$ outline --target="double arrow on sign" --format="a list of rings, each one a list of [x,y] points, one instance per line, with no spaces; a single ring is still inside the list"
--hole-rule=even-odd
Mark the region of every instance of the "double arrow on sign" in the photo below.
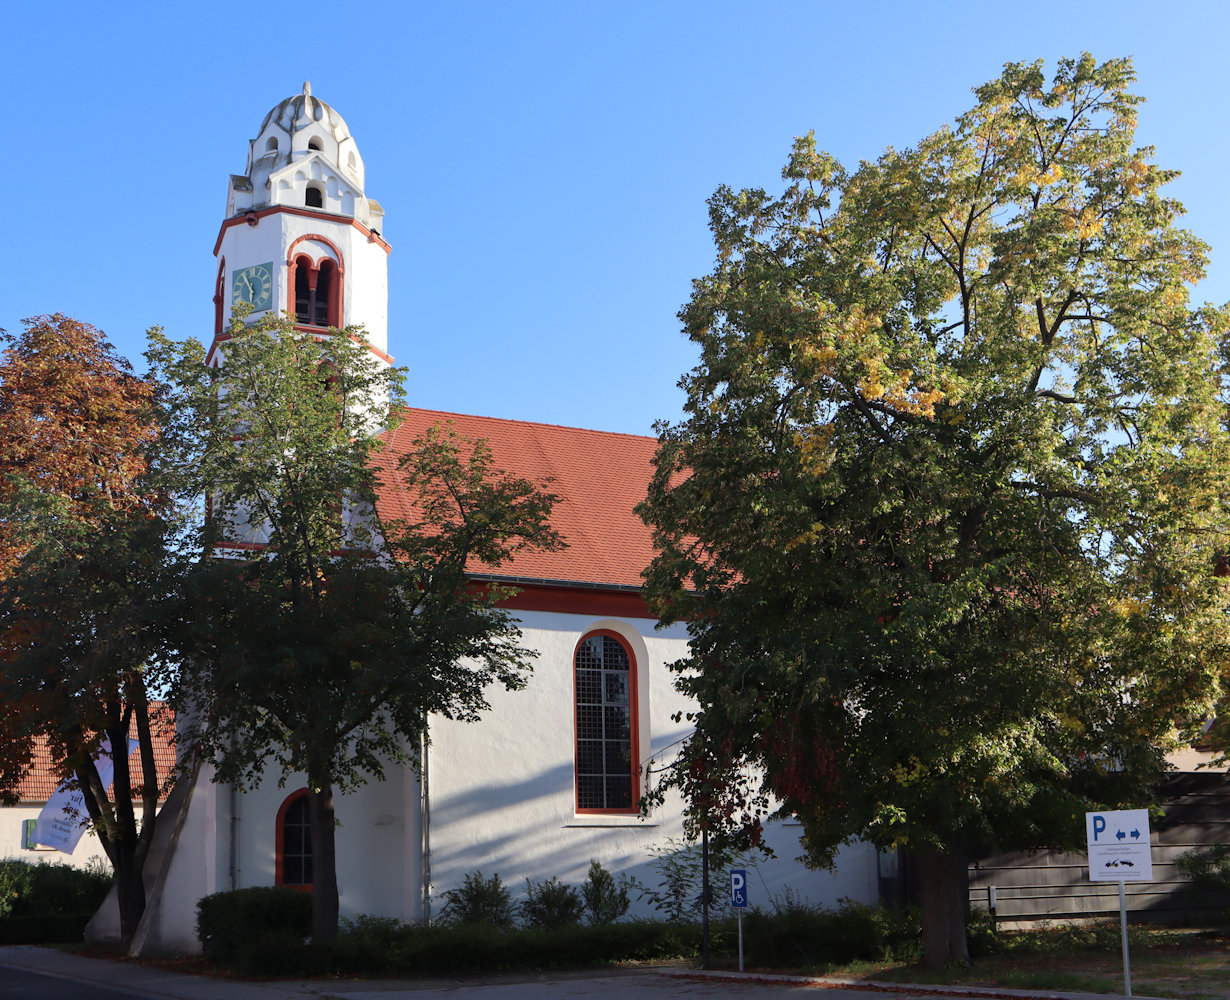
[[[1131,831],[1130,836],[1134,839],[1139,840],[1140,836],[1140,832],[1137,828]],[[1121,829],[1116,832],[1116,839],[1123,840],[1127,835]]]

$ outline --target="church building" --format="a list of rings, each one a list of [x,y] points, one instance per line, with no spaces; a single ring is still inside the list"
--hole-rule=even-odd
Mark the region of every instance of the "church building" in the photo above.
[[[342,916],[377,914],[414,922],[439,915],[442,895],[474,870],[500,875],[516,894],[530,878],[582,882],[591,859],[654,886],[653,852],[681,844],[680,803],[671,800],[642,817],[637,808],[641,790],[690,731],[672,718],[689,704],[674,688],[668,665],[686,653],[686,629],[658,629],[640,594],[641,572],[653,556],[649,531],[633,511],[646,494],[656,440],[646,437],[410,408],[388,438],[383,461],[393,462],[431,425],[450,420],[459,434],[488,441],[496,468],[549,485],[560,498],[552,519],[568,548],[520,555],[496,577],[473,574],[519,588],[503,606],[513,610],[537,664],[524,691],[490,690],[491,708],[476,725],[432,718],[421,769],[404,768],[338,799],[337,863]],[[234,308],[242,304],[255,314],[281,310],[306,329],[363,324],[376,355],[388,363],[388,242],[383,207],[366,193],[364,163],[344,119],[305,87],[268,112],[249,145],[245,172],[231,177],[218,240],[213,319],[216,351]],[[255,791],[213,782],[204,770],[196,782],[182,782],[169,799],[147,875],[150,903],[135,945],[149,952],[199,950],[194,929],[196,900],[219,890],[266,885],[312,886],[312,861],[303,778],[271,772]],[[835,872],[808,872],[798,861],[798,825],[776,823],[767,835],[778,856],[750,874],[751,900],[766,905],[786,887],[816,903],[833,904],[842,898],[874,903],[880,890],[877,854],[866,844],[843,849]],[[390,490],[381,499],[384,515],[402,515],[405,498]],[[105,913],[91,925],[94,938],[109,935]]]

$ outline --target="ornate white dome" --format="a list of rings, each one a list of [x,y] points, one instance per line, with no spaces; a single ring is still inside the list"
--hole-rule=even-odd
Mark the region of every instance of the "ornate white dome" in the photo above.
[[[262,136],[272,123],[290,136],[307,127],[320,124],[331,132],[335,141],[340,142],[350,137],[349,129],[339,113],[325,102],[312,96],[310,82],[305,82],[301,93],[283,100],[265,116],[258,133]]]

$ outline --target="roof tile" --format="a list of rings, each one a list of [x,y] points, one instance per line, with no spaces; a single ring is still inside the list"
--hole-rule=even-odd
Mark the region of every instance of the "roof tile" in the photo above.
[[[384,517],[410,518],[409,498],[395,487],[389,474],[417,440],[433,426],[450,423],[457,434],[468,439],[487,440],[495,469],[536,482],[560,497],[551,518],[569,547],[557,552],[523,552],[491,573],[502,577],[616,588],[639,587],[653,553],[650,531],[633,510],[646,497],[657,440],[648,437],[430,410],[408,408],[402,412],[402,423],[384,437],[389,446],[379,459],[384,481],[378,507]],[[482,573],[488,568],[475,564],[471,572]]]

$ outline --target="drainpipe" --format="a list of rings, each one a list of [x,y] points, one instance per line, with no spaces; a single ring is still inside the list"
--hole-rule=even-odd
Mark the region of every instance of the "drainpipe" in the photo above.
[[[427,718],[424,714],[420,739],[419,771],[420,775],[420,808],[422,820],[422,906],[423,922],[428,925],[431,920],[431,903],[432,899],[431,886],[432,877],[431,866],[430,811],[428,752],[429,739]]]
[[[228,875],[229,888],[232,892],[238,888],[240,871],[238,860],[238,825],[240,818],[238,814],[240,797],[236,783],[232,781],[229,785],[229,852]],[[232,738],[232,751],[236,741]]]
[[[228,888],[233,892],[237,887],[238,878],[237,863],[237,826],[238,818],[236,814],[237,804],[237,792],[234,783],[229,784],[229,847]]]

